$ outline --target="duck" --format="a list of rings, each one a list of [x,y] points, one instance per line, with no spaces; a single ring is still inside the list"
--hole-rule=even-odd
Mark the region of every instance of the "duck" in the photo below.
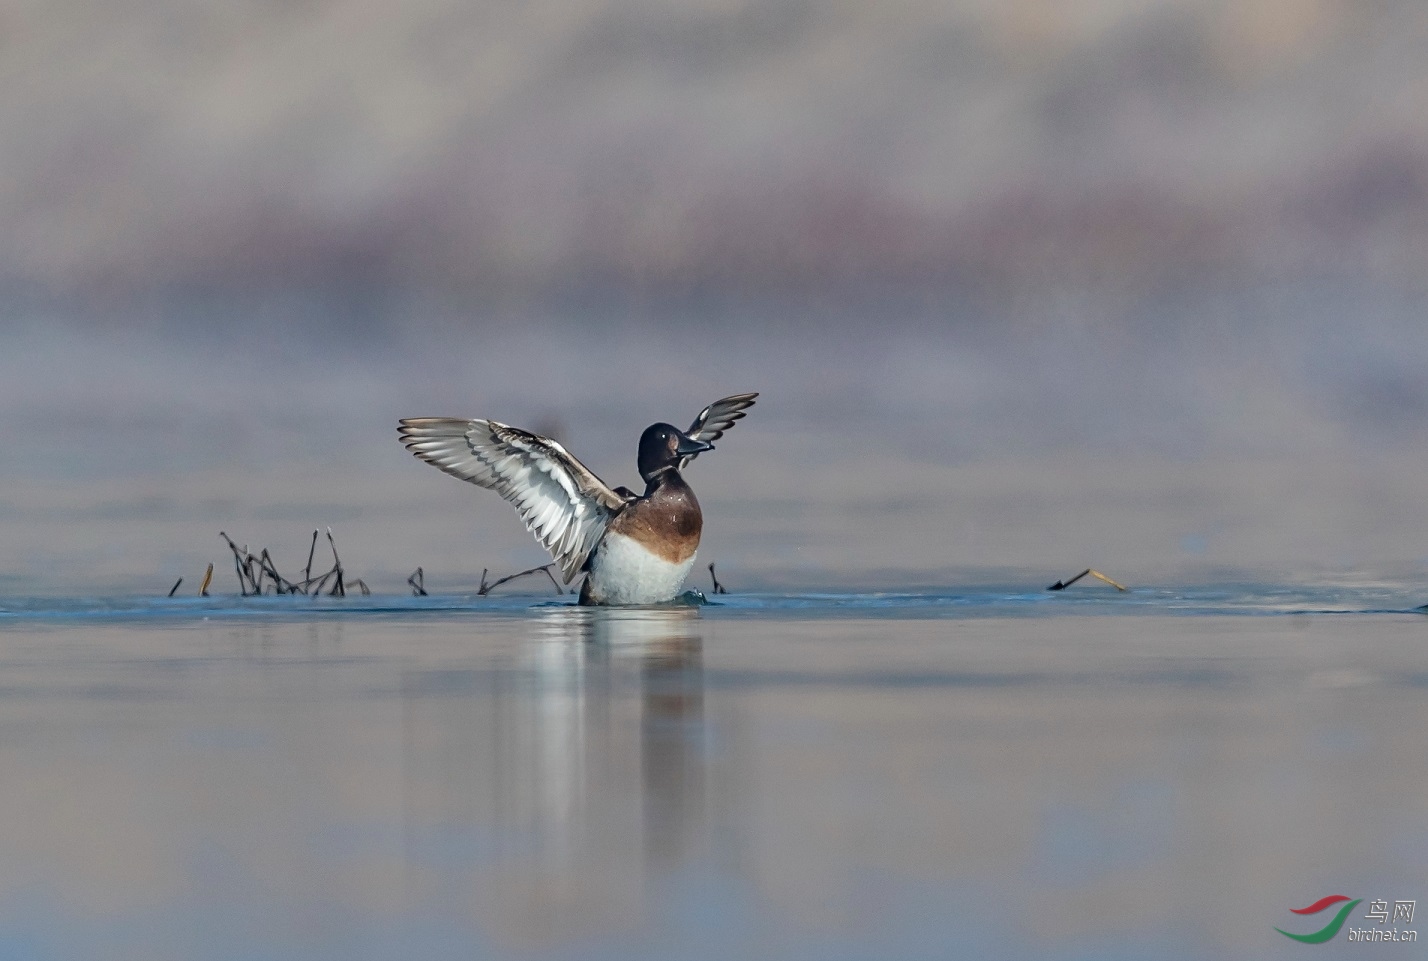
[[[694,561],[704,525],[701,507],[682,473],[695,458],[705,452],[753,406],[758,392],[728,395],[704,408],[685,431],[663,421],[647,427],[638,441],[637,466],[645,487],[642,495],[624,486],[611,488],[554,439],[484,418],[414,417],[399,420],[399,436],[407,450],[421,460],[453,476],[494,491],[513,504],[526,527],[550,553],[566,586],[583,573],[578,602],[584,605],[639,606],[668,604],[678,598]]]

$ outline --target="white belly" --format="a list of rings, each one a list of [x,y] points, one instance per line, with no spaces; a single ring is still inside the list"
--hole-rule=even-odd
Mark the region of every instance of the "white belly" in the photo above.
[[[620,605],[641,605],[666,603],[678,596],[688,573],[694,564],[694,554],[681,563],[672,563],[650,552],[637,542],[621,534],[611,532],[606,534],[592,558],[588,578],[590,599],[597,603]]]

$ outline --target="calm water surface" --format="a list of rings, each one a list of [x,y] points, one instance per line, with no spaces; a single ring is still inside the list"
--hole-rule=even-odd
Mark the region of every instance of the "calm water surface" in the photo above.
[[[165,959],[568,958],[1203,958],[1416,955],[1416,946],[1298,945],[1273,930],[1314,931],[1327,917],[1290,914],[1327,894],[1428,903],[1428,624],[1410,590],[1249,587],[1179,591],[735,596],[719,607],[595,613],[524,598],[204,599],[12,599],[0,602],[0,957]]]

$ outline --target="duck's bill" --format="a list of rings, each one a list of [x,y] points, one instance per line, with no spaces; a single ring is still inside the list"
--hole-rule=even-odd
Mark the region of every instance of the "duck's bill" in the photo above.
[[[695,440],[685,435],[681,435],[678,447],[676,449],[676,453],[682,456],[691,455],[713,450],[715,446],[711,443],[703,442]]]

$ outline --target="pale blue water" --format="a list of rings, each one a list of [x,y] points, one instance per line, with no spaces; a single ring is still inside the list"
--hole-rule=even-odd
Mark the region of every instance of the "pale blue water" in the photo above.
[[[906,592],[850,591],[713,594],[689,592],[681,604],[700,607],[708,617],[744,616],[845,617],[1053,617],[1071,615],[1267,615],[1419,613],[1428,599],[1428,586],[1398,585],[1278,585],[1258,583],[1229,583],[1180,587],[1135,587],[1123,592],[1097,587],[1054,591],[995,586],[964,589],[926,588]],[[534,593],[456,594],[420,597],[408,595],[284,596],[241,597],[230,593],[204,597],[122,596],[74,597],[0,597],[0,619],[50,620],[93,619],[101,622],[149,619],[175,623],[194,618],[319,618],[339,616],[521,615],[545,608],[574,606],[574,596],[554,597],[547,591]]]
[[[1315,931],[1324,919],[1290,913],[1328,894],[1428,902],[1428,625],[1414,584],[1328,586],[1235,584],[1187,588],[943,589],[896,593],[742,593],[670,610],[586,611],[546,595],[205,598],[7,598],[0,602],[0,958],[228,959],[1225,958],[1357,955],[1343,934],[1316,949],[1273,930]],[[1378,953],[1416,957],[1413,946],[1389,945]]]

